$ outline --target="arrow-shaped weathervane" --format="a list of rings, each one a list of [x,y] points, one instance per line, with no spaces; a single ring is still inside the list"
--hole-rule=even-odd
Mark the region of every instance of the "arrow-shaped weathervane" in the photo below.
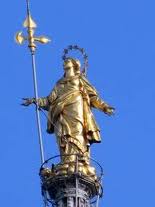
[[[35,42],[39,42],[45,44],[51,41],[46,37],[45,36],[35,37],[34,34],[35,29],[37,26],[37,25],[32,18],[30,12],[29,0],[26,0],[27,6],[27,15],[26,19],[23,24],[24,27],[28,29],[27,30],[28,36],[23,36],[21,31],[17,33],[15,38],[17,43],[19,44],[23,44],[25,42],[23,41],[28,41],[28,46],[30,49],[32,53],[34,53],[36,49],[36,45]]]
[[[27,14],[26,21],[25,19],[23,26],[28,29],[27,30],[28,35],[23,37],[22,32],[18,32],[15,37],[16,41],[18,44],[22,44],[26,41],[28,42],[28,46],[30,49],[31,54],[32,58],[32,62],[33,76],[34,89],[36,104],[36,112],[37,124],[39,139],[40,149],[41,159],[41,163],[44,163],[45,159],[44,158],[44,153],[42,135],[40,118],[39,107],[37,100],[38,100],[38,93],[37,78],[36,71],[35,56],[36,46],[36,42],[39,42],[45,44],[49,42],[50,41],[47,37],[43,36],[37,37],[34,36],[35,29],[37,26],[33,19],[32,18],[30,12],[29,0],[26,0],[27,8]]]

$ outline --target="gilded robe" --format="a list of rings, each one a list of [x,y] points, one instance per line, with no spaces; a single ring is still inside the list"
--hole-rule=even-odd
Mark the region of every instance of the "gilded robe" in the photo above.
[[[99,128],[96,123],[93,115],[91,111],[91,107],[99,109],[103,111],[107,104],[99,98],[98,94],[95,89],[88,81],[83,75],[76,75],[68,78],[62,77],[56,84],[50,95],[44,98],[39,98],[39,106],[48,111],[48,115],[47,132],[50,133],[55,133],[57,137],[57,141],[60,148],[61,155],[68,154],[73,154],[77,153],[79,154],[83,154],[88,152],[88,146],[93,143],[97,143],[101,141],[100,136],[100,132]]]

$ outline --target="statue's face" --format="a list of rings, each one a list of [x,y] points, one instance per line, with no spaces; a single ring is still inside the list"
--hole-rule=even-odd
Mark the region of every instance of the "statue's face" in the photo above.
[[[66,60],[64,63],[64,70],[68,70],[74,67],[74,66],[71,60]]]

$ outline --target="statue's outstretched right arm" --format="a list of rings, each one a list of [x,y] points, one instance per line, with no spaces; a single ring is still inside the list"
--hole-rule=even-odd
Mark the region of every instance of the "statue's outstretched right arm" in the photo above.
[[[28,106],[32,104],[38,104],[39,107],[43,109],[48,111],[49,109],[50,104],[56,99],[56,88],[54,88],[50,94],[48,95],[50,96],[38,98],[37,100],[34,98],[23,98],[23,101],[25,101],[21,104],[24,106]]]

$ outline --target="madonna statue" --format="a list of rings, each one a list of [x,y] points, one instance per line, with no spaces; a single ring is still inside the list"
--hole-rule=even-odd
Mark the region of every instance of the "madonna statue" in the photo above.
[[[61,162],[56,168],[57,174],[68,173],[73,173],[75,170],[75,163],[76,155],[80,156],[79,157],[79,166],[82,173],[93,176],[95,174],[94,169],[90,166],[89,162],[90,152],[90,145],[94,143],[101,143],[100,132],[99,128],[97,125],[91,110],[91,108],[96,108],[108,115],[112,115],[114,111],[114,108],[110,106],[102,100],[100,98],[97,92],[93,86],[89,83],[85,76],[81,74],[80,68],[80,64],[79,60],[71,58],[66,58],[63,65],[64,69],[64,75],[56,84],[54,88],[51,92],[47,97],[40,98],[36,101],[34,98],[25,100],[24,105],[27,106],[33,103],[38,103],[39,107],[43,109],[48,111],[48,115],[47,132],[51,134],[55,133],[60,152],[61,158]]]

